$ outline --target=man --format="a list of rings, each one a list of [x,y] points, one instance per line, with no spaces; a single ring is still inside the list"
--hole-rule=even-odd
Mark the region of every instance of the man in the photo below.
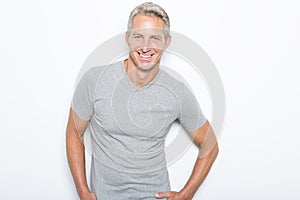
[[[218,146],[213,130],[203,114],[194,96],[183,83],[175,79],[158,66],[164,50],[169,46],[171,39],[169,32],[170,27],[168,15],[160,6],[152,3],[145,3],[136,7],[131,13],[128,24],[128,30],[126,34],[126,41],[130,49],[128,59],[103,66],[94,67],[87,71],[79,83],[75,91],[70,111],[66,134],[67,138],[67,156],[78,194],[81,200],[149,199],[190,200],[206,177],[218,153]],[[180,192],[171,191],[164,152],[165,138],[172,124],[175,120],[179,121],[193,139],[193,141],[201,150],[197,159],[191,176]],[[91,190],[87,184],[85,170],[84,146],[82,140],[83,134],[88,125],[91,131],[92,139],[92,149]]]

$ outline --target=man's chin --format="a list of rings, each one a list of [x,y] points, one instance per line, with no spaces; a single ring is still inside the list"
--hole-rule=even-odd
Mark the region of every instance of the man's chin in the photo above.
[[[157,63],[139,63],[137,67],[142,70],[145,71],[151,70],[156,64]]]

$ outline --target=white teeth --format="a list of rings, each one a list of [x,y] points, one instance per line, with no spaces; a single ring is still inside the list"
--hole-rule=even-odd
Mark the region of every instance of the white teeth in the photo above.
[[[139,55],[143,58],[150,58],[152,56],[149,55],[145,56],[147,55],[143,55],[141,54]]]

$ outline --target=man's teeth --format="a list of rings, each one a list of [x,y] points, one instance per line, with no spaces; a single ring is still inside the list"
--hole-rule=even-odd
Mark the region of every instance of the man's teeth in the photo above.
[[[145,55],[141,54],[139,55],[143,58],[150,58],[152,56],[148,55]]]

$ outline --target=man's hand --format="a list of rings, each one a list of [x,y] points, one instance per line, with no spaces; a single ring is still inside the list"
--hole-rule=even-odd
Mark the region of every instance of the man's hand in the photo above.
[[[188,197],[181,192],[169,191],[167,192],[160,192],[155,195],[156,198],[158,199],[167,198],[169,200],[192,200],[192,197]]]
[[[85,193],[80,196],[80,199],[83,200],[96,200],[96,198],[95,194],[89,191]]]

